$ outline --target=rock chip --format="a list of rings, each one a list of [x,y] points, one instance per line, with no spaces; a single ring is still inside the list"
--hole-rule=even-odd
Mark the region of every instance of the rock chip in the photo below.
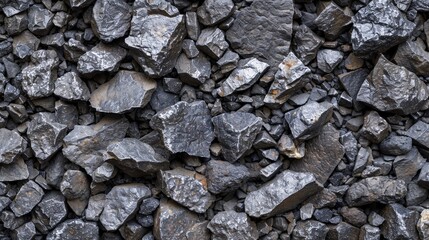
[[[98,195],[94,195],[89,198],[88,205],[85,211],[85,217],[87,220],[94,221],[98,221],[101,214],[103,210],[105,203],[106,199],[106,195],[104,194],[96,194]]]
[[[19,155],[20,154],[25,151],[27,144],[27,143],[24,138],[21,137],[20,134],[15,131],[11,131],[5,128],[1,128],[0,131],[0,163],[7,164],[9,164],[13,162]]]
[[[215,160],[210,160],[207,165],[207,169],[206,171],[208,190],[213,193],[216,194],[233,191],[235,190],[251,176],[249,169],[243,165],[235,165],[225,161]]]
[[[45,234],[50,230],[57,226],[61,222],[67,217],[67,209],[64,196],[60,192],[56,191],[53,191],[48,193],[43,197],[41,201],[34,209],[32,216],[32,221],[37,229],[39,231]]]
[[[29,31],[25,31],[20,34],[14,37],[12,46],[13,48],[13,54],[22,59],[24,59],[32,55],[32,53],[38,49],[40,42],[40,40]]]
[[[292,137],[286,134],[283,134],[278,142],[278,149],[280,153],[285,155],[290,158],[299,159],[303,158],[305,155],[305,143],[298,143],[298,141],[294,141]]]
[[[34,4],[29,8],[28,13],[28,29],[35,34],[40,35],[45,35],[49,33],[53,26],[53,22],[54,14],[43,6],[42,4]]]
[[[211,123],[211,119],[209,109],[204,101],[197,101],[189,103],[181,101],[158,112],[150,121],[150,126],[161,133],[164,144],[167,149],[173,153],[184,152],[192,156],[206,157],[210,157],[209,147],[214,138],[213,128]]]
[[[314,23],[318,28],[320,30],[324,32],[325,36],[328,40],[334,40],[345,30],[347,26],[351,24],[353,15],[352,11],[347,7],[343,9],[333,2],[330,2],[320,13],[314,21]]]
[[[204,54],[200,53],[194,58],[189,58],[184,54],[182,53],[177,60],[175,67],[181,81],[192,86],[198,86],[205,83],[210,77],[211,73],[211,64],[208,58]]]
[[[318,68],[326,73],[329,73],[333,71],[343,59],[344,55],[342,52],[334,50],[328,49],[322,49],[324,50],[319,50],[317,53],[317,64]]]
[[[387,121],[383,118],[376,111],[372,111],[368,113],[367,113],[364,118],[364,123],[361,131],[362,135],[363,136],[369,140],[374,143],[379,143],[386,138],[389,134],[390,130],[390,126]]]
[[[12,239],[29,240],[30,240],[34,238],[37,232],[36,231],[35,225],[31,222],[27,222],[16,229],[14,231],[12,234]]]
[[[325,239],[328,233],[329,229],[326,225],[320,222],[313,220],[308,220],[306,221],[300,221],[298,222],[293,230],[292,235],[292,239],[301,239],[305,240],[316,239]]]
[[[90,183],[87,178],[85,173],[79,170],[67,170],[64,174],[63,178],[60,184],[60,189],[62,194],[66,197],[68,204],[73,211],[76,215],[81,216],[86,207],[90,193]]]
[[[16,217],[20,217],[26,214],[31,212],[36,205],[41,201],[44,194],[44,192],[42,188],[36,183],[34,181],[30,180],[31,181],[26,182],[19,190],[14,199],[10,205],[10,209],[12,210]]]
[[[382,209],[381,214],[386,220],[381,226],[381,232],[385,239],[418,239],[418,233],[416,229],[416,226],[419,219],[419,215],[417,211],[410,210],[401,205],[396,203],[392,203],[387,205]]]
[[[79,100],[84,101],[89,100],[90,96],[90,92],[86,84],[80,78],[74,71],[66,73],[55,81],[55,87],[54,94],[66,100],[75,101]]]
[[[404,155],[398,156],[395,159],[393,163],[393,167],[397,178],[398,179],[404,180],[407,184],[411,181],[416,174],[423,166],[423,165],[426,161],[416,148],[414,147],[411,151]]]
[[[272,180],[265,184],[257,190],[249,193],[248,194],[245,199],[245,207],[246,213],[253,217],[263,217],[263,218],[271,216],[291,210],[298,206],[298,205],[309,197],[320,191],[323,187],[316,179],[312,173],[294,172],[295,171],[286,170],[278,175]]]
[[[426,209],[422,211],[420,215],[420,218],[417,224],[417,228],[421,239],[425,239],[429,237],[429,209]]]
[[[215,239],[224,240],[231,239],[235,239],[248,240],[257,239],[259,234],[255,223],[244,213],[238,213],[234,211],[224,211],[216,214],[213,218],[209,223],[207,227],[213,234]]]
[[[100,86],[94,91],[92,93],[90,99],[91,106],[100,112],[113,113],[122,113],[130,110],[134,108],[142,108],[148,104],[154,91],[155,91],[157,85],[156,81],[138,72],[122,70],[117,73],[110,81]]]
[[[8,164],[0,164],[0,181],[3,182],[9,182],[21,180],[28,179],[29,175],[28,167],[27,166],[22,157],[17,157],[12,163]]]
[[[65,221],[57,226],[54,230],[47,235],[46,240],[76,240],[80,239],[85,240],[98,240],[100,235],[99,234],[99,229],[96,222],[87,222],[80,219],[71,219]]]
[[[425,51],[425,47],[423,43],[416,42],[409,40],[401,44],[398,48],[394,57],[394,60],[398,65],[403,66],[417,75],[427,77],[429,76],[429,52]]]
[[[412,147],[412,138],[405,136],[398,136],[395,134],[391,134],[381,142],[379,146],[381,154],[382,153],[388,155],[398,156],[399,155],[403,155],[411,151]]]
[[[119,63],[125,58],[127,51],[119,46],[115,45],[109,45],[101,42],[89,51],[80,56],[78,61],[77,70],[82,74],[90,74],[102,72],[106,71],[111,72],[117,71],[119,68]]]
[[[260,131],[262,127],[262,119],[250,113],[238,112],[234,112],[232,113],[225,113],[212,118],[215,134],[218,140],[222,146],[222,154],[224,158],[228,161],[233,162],[237,160],[245,154],[247,150],[251,148],[254,141],[257,135]]]
[[[225,38],[224,33],[218,28],[212,27],[210,28],[206,28],[202,30],[196,43],[196,45],[200,51],[204,52],[206,54],[212,58],[216,60],[218,60],[223,54],[227,49],[229,45],[228,44],[225,40]]]
[[[92,11],[91,26],[95,35],[102,40],[107,42],[111,42],[116,39],[123,37],[130,28],[131,15],[131,8],[126,1],[122,0],[97,0],[94,6]]]
[[[234,7],[234,4],[232,0],[205,0],[201,6],[197,8],[197,13],[199,22],[207,26],[211,26],[216,25],[221,22],[223,21],[232,15]]]
[[[409,137],[412,138],[413,142],[417,143],[417,144],[426,148],[429,148],[429,124],[422,121],[418,121],[408,129],[404,134]]]
[[[294,35],[292,43],[292,47],[297,57],[301,60],[303,64],[307,65],[315,58],[319,49],[324,43],[324,39],[315,34],[310,28],[303,24],[299,26]],[[291,54],[292,52],[288,53]]]

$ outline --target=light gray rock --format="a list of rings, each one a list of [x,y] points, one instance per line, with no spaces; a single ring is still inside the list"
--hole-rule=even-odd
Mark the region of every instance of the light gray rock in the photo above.
[[[98,221],[101,214],[104,208],[105,203],[106,199],[106,195],[104,194],[98,194],[93,196],[92,196],[89,198],[88,205],[85,211],[85,217],[87,220],[94,221]]]
[[[308,220],[306,221],[300,221],[298,222],[293,230],[292,235],[292,239],[295,240],[302,240],[321,239],[325,239],[328,233],[329,229],[326,225],[320,222],[313,220]]]
[[[342,52],[334,50],[328,49],[322,49],[324,50],[319,50],[317,53],[317,64],[318,68],[326,73],[329,73],[333,71],[343,59],[344,55]]]
[[[93,31],[96,36],[102,40],[107,42],[111,42],[116,39],[125,36],[130,27],[130,25],[132,14],[131,8],[126,1],[122,0],[97,0],[93,8],[92,13],[91,24]]]
[[[77,70],[82,74],[92,74],[106,71],[109,72],[114,72],[118,70],[120,62],[126,57],[127,51],[119,46],[115,45],[109,45],[101,42],[89,51],[80,56],[78,61]]]
[[[214,234],[213,238],[221,240],[234,239],[247,240],[258,239],[259,234],[255,223],[244,213],[238,213],[234,211],[225,211],[217,213],[209,223],[207,227]]]
[[[419,219],[419,215],[417,211],[410,210],[401,205],[396,203],[392,203],[387,205],[382,209],[381,214],[386,220],[381,226],[381,232],[383,236],[387,239],[418,239],[418,233],[416,227],[417,223]]]
[[[425,209],[421,212],[420,217],[420,218],[417,224],[417,228],[421,239],[425,239],[429,237],[429,209]]]
[[[75,101],[79,100],[84,101],[89,100],[90,96],[90,92],[86,84],[80,78],[77,73],[73,72],[66,73],[55,81],[55,87],[54,94],[66,100]]]
[[[22,157],[18,156],[12,163],[8,164],[0,164],[0,181],[3,182],[9,182],[21,180],[28,179],[29,175],[29,173],[28,168],[24,161]]]
[[[26,140],[20,136],[20,134],[15,131],[11,131],[5,128],[1,128],[0,131],[0,163],[5,164],[9,164],[13,162],[21,153],[25,151],[27,144]]]
[[[48,231],[54,228],[66,218],[68,213],[66,205],[64,196],[60,192],[56,191],[53,191],[48,193],[43,197],[41,201],[34,209],[32,216],[32,221],[37,229],[39,231],[44,234],[48,233]]]
[[[44,7],[44,5],[40,4],[33,4],[28,10],[28,29],[35,34],[40,35],[45,35],[49,33],[53,26],[53,22],[54,14],[49,10]]]

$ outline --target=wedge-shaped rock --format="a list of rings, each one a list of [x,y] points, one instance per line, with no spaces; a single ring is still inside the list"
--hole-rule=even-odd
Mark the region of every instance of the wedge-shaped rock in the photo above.
[[[228,48],[228,44],[225,40],[224,34],[223,31],[218,28],[213,27],[211,28],[207,28],[203,30],[202,31],[196,43],[196,46],[203,52],[212,58],[218,60]]]
[[[408,129],[404,134],[409,137],[412,138],[413,142],[417,144],[426,148],[429,148],[429,124],[422,121],[418,121]]]
[[[294,34],[294,37],[292,42],[292,46],[296,55],[305,65],[310,63],[316,56],[319,49],[324,43],[324,39],[319,36],[313,32],[310,28],[303,24],[299,26],[299,27]]]
[[[312,173],[296,172],[287,170],[278,175],[272,180],[265,184],[257,190],[249,193],[248,194],[245,199],[245,212],[252,217],[264,218],[288,211],[293,209],[309,197],[315,194],[323,189],[323,187],[316,179]]]
[[[75,72],[68,72],[61,77],[57,79],[55,83],[55,87],[54,94],[64,99],[73,101],[76,100],[87,101],[90,97],[90,92],[86,84],[80,78]]]
[[[429,96],[429,92],[425,83],[418,78],[414,73],[407,70],[406,68],[398,66],[390,62],[383,56],[381,56],[373,70],[362,85],[357,96],[357,100],[371,106],[379,111],[386,112],[390,112],[404,115],[416,112],[422,108]]]
[[[209,223],[207,227],[214,234],[213,239],[232,239],[249,240],[258,239],[259,234],[255,223],[244,213],[238,213],[234,211],[223,211],[215,215]]]
[[[65,157],[74,163],[84,168],[89,175],[104,162],[103,157],[103,153],[110,143],[124,138],[130,123],[124,118],[118,118],[106,117],[96,124],[88,126],[76,125],[72,131],[63,139],[64,143],[62,151]]]
[[[381,227],[381,232],[385,239],[419,239],[418,234],[416,227],[417,223],[419,219],[419,212],[412,210],[410,210],[399,204],[395,203],[386,206],[382,209],[381,214],[385,220]]]
[[[295,92],[304,86],[308,82],[304,75],[311,73],[311,70],[307,67],[297,58],[293,52],[290,52],[286,58],[279,64],[278,69],[275,75],[274,81],[271,86],[267,94],[264,99],[264,102],[268,104],[273,103],[282,104],[286,102]]]
[[[290,111],[285,114],[285,118],[291,130],[292,134],[295,139],[303,140],[307,140],[312,138],[318,135],[322,129],[323,126],[329,121],[332,116],[333,110],[333,105],[329,103],[325,102],[321,103],[314,102],[310,102],[294,110]]]
[[[137,139],[131,138],[125,138],[119,142],[115,142],[111,144],[107,147],[107,153],[111,155],[109,162],[121,169],[127,174],[134,177],[141,177],[155,174],[160,170],[164,170],[168,169],[169,165],[169,161],[162,156],[155,152],[155,150],[148,144],[142,142]]]
[[[7,164],[9,164],[13,162],[19,155],[20,154],[25,151],[27,144],[27,143],[24,138],[21,137],[17,132],[13,131],[11,131],[5,128],[1,128],[0,131],[0,163]]]
[[[399,201],[404,198],[407,192],[407,188],[405,182],[402,180],[394,180],[390,179],[386,176],[381,176],[377,177],[372,177],[364,179],[355,183],[351,185],[346,194],[345,199],[349,206],[361,206],[377,202],[385,204]]]
[[[335,129],[335,127],[330,124],[323,127],[320,134],[316,137],[306,142],[305,147],[305,155],[302,159],[293,161],[291,162],[290,169],[295,171],[302,172],[309,172],[313,173],[316,178],[320,183],[324,184],[335,169],[341,160],[344,154],[344,150],[343,146],[339,141],[339,131]]]
[[[246,180],[250,178],[251,174],[249,170],[246,166],[242,165],[235,165],[225,161],[214,160],[210,160],[207,166],[207,170],[206,174],[208,182],[208,190],[214,194],[218,194],[223,192],[227,192],[235,190],[241,185],[239,184],[246,182]]]
[[[126,221],[130,220],[133,216],[138,210],[140,203],[142,199],[147,198],[151,195],[151,191],[146,185],[138,183],[132,184],[126,184],[120,185],[113,187],[111,191],[107,194],[104,209],[100,217],[100,221],[106,230],[110,231],[114,231],[119,229]]]
[[[204,176],[192,171],[187,170],[182,168],[175,168],[177,169],[166,171],[161,171],[159,177],[159,181],[161,184],[161,189],[166,196],[174,200],[180,204],[186,207],[192,211],[199,213],[205,213],[214,201],[215,197],[210,194],[207,189],[207,180]]]
[[[164,144],[167,149],[173,153],[177,153],[184,152],[193,156],[206,157],[210,157],[210,152],[209,147],[214,138],[213,127],[211,123],[211,118],[209,110],[205,102],[203,101],[197,101],[190,103],[181,101],[158,112],[150,121],[150,126],[161,133]]]
[[[266,63],[262,62],[255,58],[249,58],[240,61],[238,66],[221,85],[221,87],[217,89],[217,94],[222,97],[225,97],[237,91],[242,91],[247,89],[251,87],[266,71],[270,66]]]
[[[74,239],[89,239],[98,240],[100,235],[99,234],[99,229],[96,222],[87,222],[80,219],[70,219],[60,224],[51,232],[47,235],[46,240],[58,240],[65,239],[69,240]]]
[[[179,57],[176,63],[175,67],[179,76],[181,81],[187,84],[194,86],[198,86],[202,84],[210,78],[211,72],[211,65],[209,59],[205,55],[201,53],[194,58],[189,59],[183,52]]]
[[[107,71],[109,72],[113,72],[118,70],[120,62],[125,58],[127,51],[119,46],[115,45],[108,45],[101,42],[90,50],[81,56],[78,61],[77,70],[82,74],[89,74]]]
[[[56,191],[52,191],[45,195],[39,204],[35,208],[32,214],[32,221],[37,229],[41,232],[45,234],[50,230],[57,226],[61,222],[67,217],[67,208],[64,196],[60,192]]]
[[[314,21],[319,30],[324,31],[325,37],[329,40],[334,40],[344,31],[346,27],[352,23],[352,18],[353,14],[351,10],[348,8],[343,9],[333,2],[330,2],[318,16]]]
[[[125,0],[97,0],[93,8],[92,13],[91,25],[94,33],[97,37],[106,42],[110,42],[118,38],[123,37],[130,28],[131,16],[131,8]]]
[[[91,95],[90,100],[91,106],[100,112],[113,113],[122,113],[130,110],[134,108],[141,108],[148,104],[154,91],[155,91],[157,85],[156,81],[138,72],[121,70],[111,80],[97,88]]]
[[[411,34],[415,27],[414,23],[408,20],[406,16],[395,6],[391,0],[373,0],[365,7],[361,8],[353,18],[353,29],[351,37],[352,46],[355,54],[358,55],[362,55],[385,51],[394,46],[406,41]]]
[[[411,151],[404,155],[396,157],[393,163],[393,167],[397,178],[398,179],[405,181],[406,184],[410,183],[413,178],[417,173],[423,166],[426,161],[426,159],[422,156],[421,155],[415,146]]]
[[[420,76],[429,77],[429,52],[425,51],[425,47],[424,43],[420,43],[409,40],[408,41],[399,45],[398,49],[395,55],[394,60],[398,65],[403,66],[409,70]]]
[[[0,164],[0,182],[9,182],[28,179],[29,175],[28,167],[27,166],[22,157],[18,156],[12,163],[8,164]]]
[[[370,112],[366,114],[364,118],[364,122],[363,126],[361,130],[362,132],[362,136],[363,136],[369,140],[374,143],[379,143],[386,138],[391,130],[390,126],[387,121],[378,114],[378,112],[374,111],[370,111]]]
[[[4,0],[0,2],[0,6],[7,17],[11,17],[12,16],[28,9],[33,3],[33,1],[31,0],[22,0],[18,1],[14,0]]]
[[[42,188],[36,183],[34,181],[30,180],[21,187],[10,205],[10,209],[12,210],[16,217],[20,217],[26,214],[31,212],[34,207],[41,201],[44,194],[44,192]]]
[[[214,126],[216,136],[218,140],[222,146],[222,154],[225,159],[231,162],[233,162],[237,160],[245,154],[247,150],[251,148],[256,137],[260,131],[262,127],[262,119],[258,117],[251,113],[237,112],[231,113],[225,113],[217,116],[212,119]]]
[[[197,9],[198,21],[207,26],[212,26],[217,24],[228,18],[228,17],[232,15],[234,7],[234,4],[232,0],[205,0],[201,6]]]

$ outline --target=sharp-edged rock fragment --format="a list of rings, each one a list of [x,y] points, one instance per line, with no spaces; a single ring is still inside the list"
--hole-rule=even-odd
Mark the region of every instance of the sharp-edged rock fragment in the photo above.
[[[389,239],[419,239],[418,234],[416,227],[417,223],[419,219],[419,215],[417,211],[410,210],[401,205],[396,203],[391,203],[393,204],[389,204],[382,209],[381,215],[385,218],[385,222],[381,226],[381,232],[384,238]]]
[[[89,198],[88,205],[85,211],[85,218],[88,220],[94,221],[98,221],[101,214],[103,210],[105,203],[106,199],[106,195],[104,194],[98,194],[93,196],[92,196]]]
[[[21,187],[10,205],[10,209],[12,210],[16,217],[20,217],[26,214],[31,212],[36,205],[41,201],[44,194],[44,192],[42,188],[36,183],[34,181],[30,180]]]
[[[207,28],[203,30],[202,31],[196,43],[196,46],[203,52],[212,58],[216,59],[217,60],[221,57],[228,47],[229,46],[225,39],[224,33],[218,28],[213,27],[211,28]]]
[[[222,146],[222,154],[225,159],[231,162],[233,162],[237,160],[245,154],[247,150],[251,148],[254,141],[257,135],[262,127],[262,119],[250,113],[238,112],[234,112],[232,113],[225,113],[212,118],[213,123],[216,136],[218,140]]]
[[[149,197],[151,194],[150,189],[146,185],[138,183],[133,184],[126,184],[120,185],[113,187],[111,191],[107,194],[104,209],[100,217],[100,221],[106,230],[111,231],[115,231],[133,216],[136,212],[142,199]]]
[[[429,238],[429,209],[425,209],[421,212],[420,217],[420,218],[417,224],[417,228],[421,239],[425,239]]]
[[[251,174],[248,168],[243,165],[235,165],[225,161],[211,160],[207,165],[207,173],[206,171],[208,190],[213,193],[217,194],[225,192],[229,192],[238,189],[238,187],[248,179],[250,178]]]
[[[110,42],[118,38],[124,37],[130,27],[131,17],[131,8],[126,1],[122,0],[97,0],[93,8],[92,13],[91,25],[94,33],[97,37],[106,42]]]
[[[177,60],[175,67],[181,81],[192,86],[198,86],[206,82],[210,78],[211,72],[211,64],[208,58],[204,54],[200,53],[194,58],[189,58],[184,54],[182,53]]]
[[[322,49],[324,50],[319,50],[317,54],[317,62],[318,68],[326,73],[329,73],[333,71],[343,59],[344,55],[342,52],[334,50],[328,49]]]
[[[346,194],[345,199],[349,206],[361,206],[377,202],[385,204],[395,202],[400,200],[405,197],[407,190],[406,183],[402,180],[393,180],[386,176],[381,176],[375,177],[366,178],[351,185]]]
[[[78,61],[77,70],[82,74],[90,74],[102,72],[106,71],[111,72],[117,71],[119,67],[119,63],[125,58],[127,51],[119,46],[115,45],[108,45],[101,42],[89,51],[80,56]]]
[[[45,234],[50,230],[57,226],[61,222],[66,218],[67,214],[67,209],[64,196],[60,192],[56,191],[53,191],[48,193],[43,197],[41,201],[34,209],[32,216],[32,221],[37,229],[37,230]]]
[[[20,154],[25,151],[27,144],[27,143],[24,138],[21,137],[19,133],[15,131],[11,131],[5,128],[1,128],[0,131],[0,163],[5,164],[9,164],[13,162],[19,155]]]
[[[238,66],[221,85],[221,87],[217,89],[217,94],[222,97],[225,97],[237,91],[242,91],[247,89],[251,87],[265,72],[269,68],[268,64],[259,60],[255,58],[244,59],[239,61],[239,65]]]
[[[283,134],[278,142],[278,149],[280,153],[285,155],[290,158],[299,159],[303,158],[305,155],[305,143],[299,143],[296,141],[294,141],[292,137],[286,134]]]
[[[0,6],[2,9],[4,14],[8,17],[10,17],[26,10],[33,4],[33,1],[31,0],[18,0],[20,1],[12,0],[4,0],[0,2]]]
[[[420,76],[429,77],[429,52],[425,51],[425,47],[424,43],[420,43],[416,41],[407,40],[408,41],[399,45],[398,49],[394,57],[394,60],[398,65],[403,66],[409,70]]]
[[[316,56],[319,49],[323,44],[324,40],[313,32],[312,30],[305,25],[300,25],[294,34],[292,45],[294,51],[296,55],[305,65],[310,63]]]
[[[405,136],[396,136],[398,135],[392,133],[380,143],[379,148],[380,148],[380,152],[387,155],[392,155],[394,156],[403,155],[411,151],[412,147],[412,138]]]
[[[416,143],[426,148],[429,148],[429,124],[422,121],[418,121],[408,129],[404,134],[409,137]]]
[[[390,126],[387,121],[383,118],[375,111],[370,111],[372,112],[367,113],[364,118],[364,124],[361,131],[363,136],[369,140],[374,143],[379,143],[385,139],[389,134],[390,130]]]
[[[397,66],[390,62],[382,55],[379,59],[373,70],[368,77],[363,83],[357,96],[357,100],[371,106],[379,111],[386,112],[391,112],[404,115],[416,112],[422,108],[429,96],[429,92],[426,85],[414,73],[407,70],[406,68]]]
[[[308,220],[306,221],[300,221],[298,222],[293,230],[292,235],[292,239],[301,239],[305,240],[316,239],[325,239],[328,233],[329,229],[326,225],[326,224],[313,220]]]
[[[232,15],[234,7],[234,4],[232,0],[205,0],[201,6],[197,8],[198,21],[207,26],[212,26],[217,24],[225,20]]]
[[[329,5],[324,8],[314,21],[314,23],[318,28],[320,30],[324,32],[325,36],[328,40],[334,40],[345,30],[347,26],[351,24],[353,15],[352,11],[347,7],[343,9],[333,2],[331,1]]]
[[[87,240],[91,239],[94,240],[98,240],[100,237],[99,233],[99,229],[96,222],[87,222],[80,219],[71,219],[65,221],[57,226],[54,230],[49,233],[46,238],[48,240],[70,240],[83,239]]]
[[[155,90],[157,85],[156,81],[138,72],[122,70],[117,73],[111,80],[97,88],[91,95],[90,100],[91,106],[100,112],[113,113],[122,113],[130,110],[134,108],[143,108],[150,100],[152,95]]]
[[[309,197],[323,189],[322,185],[318,182],[313,174],[309,173],[297,172],[286,170],[278,175],[272,180],[263,185],[262,187],[255,191],[248,193],[245,200],[245,207],[246,213],[253,217],[268,217],[279,213],[283,213],[289,210],[292,210]]]
[[[198,213],[203,213],[207,211],[216,198],[208,192],[207,185],[207,180],[204,175],[201,175],[193,171],[191,171],[181,168],[175,168],[177,169],[166,171],[161,171],[159,178],[159,181],[161,185],[161,189],[166,196],[174,200],[180,204]]]
[[[411,34],[415,27],[415,24],[407,19],[405,15],[395,6],[391,0],[376,0],[371,2],[365,7],[361,8],[353,18],[353,29],[351,37],[352,46],[355,54],[360,55],[370,54],[378,52],[383,52],[394,46],[406,41]]]
[[[55,87],[54,94],[66,100],[75,101],[77,100],[86,101],[90,98],[90,92],[85,82],[82,81],[78,75],[74,72],[69,72],[58,78],[55,82]]]
[[[27,222],[16,229],[14,231],[12,234],[12,239],[29,240],[33,239],[35,236],[37,232],[36,231],[35,225],[31,222]]]
[[[64,174],[63,178],[60,184],[60,189],[62,194],[66,197],[68,204],[73,211],[76,215],[81,216],[86,207],[90,193],[90,189],[89,182],[87,178],[85,173],[79,170],[67,170]]]
[[[89,5],[93,2],[95,1],[93,0],[66,0],[68,1],[64,1],[72,8],[81,8],[85,7]]]
[[[360,234],[360,229],[349,224],[346,222],[340,222],[339,224],[331,226],[329,226],[329,231],[327,237],[327,239],[336,239],[341,240],[354,239],[358,239]]]
[[[380,239],[381,233],[380,229],[378,227],[367,224],[366,224],[360,228],[359,238],[363,240],[376,240]]]
[[[225,211],[217,213],[209,223],[207,227],[213,234],[215,239],[223,240],[230,239],[250,240],[254,239],[258,239],[259,234],[255,223],[244,213],[238,213],[234,211]]]
[[[408,184],[422,167],[426,160],[419,152],[414,146],[411,151],[404,155],[396,157],[393,163],[393,167],[397,178],[403,180]]]
[[[34,4],[29,8],[28,13],[28,29],[35,34],[40,35],[47,35],[53,26],[53,21],[54,15],[51,11],[47,9],[41,4]]]
[[[213,127],[211,123],[211,116],[206,104],[204,101],[197,101],[190,103],[182,101],[160,111],[151,119],[150,124],[153,129],[157,130],[161,133],[164,144],[167,149],[173,153],[184,152],[192,156],[206,157],[210,157],[209,147],[214,138]]]
[[[29,31],[25,31],[20,34],[14,37],[12,46],[13,48],[13,54],[22,59],[24,59],[27,57],[31,56],[32,53],[38,49],[40,42],[40,40]]]
[[[142,142],[137,139],[131,138],[125,138],[120,141],[110,144],[107,148],[107,153],[112,156],[109,161],[114,165],[121,169],[127,174],[134,177],[141,177],[155,174],[160,170],[164,170],[168,169],[169,165],[169,161],[159,154],[148,144]]]
[[[29,177],[29,173],[28,168],[24,161],[22,157],[17,157],[12,163],[8,164],[0,164],[0,181],[3,182],[9,182],[27,179]]]

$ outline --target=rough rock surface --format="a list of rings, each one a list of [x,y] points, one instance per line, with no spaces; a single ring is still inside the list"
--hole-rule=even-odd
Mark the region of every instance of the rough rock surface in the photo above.
[[[131,16],[131,8],[126,1],[122,0],[97,0],[93,8],[91,21],[91,25],[94,33],[101,39],[107,42],[111,42],[116,39],[124,36],[128,30],[130,26]]]
[[[55,87],[54,94],[66,100],[75,101],[79,100],[84,101],[89,100],[90,96],[90,92],[87,86],[83,80],[74,72],[70,72],[65,74],[59,78],[55,82]]]
[[[225,161],[215,160],[211,160],[207,166],[207,180],[208,190],[213,193],[216,194],[235,190],[239,187],[241,183],[245,182],[251,175],[251,173],[248,168],[242,165],[235,165]]]
[[[27,144],[25,140],[19,134],[19,133],[2,128],[1,130],[0,128],[0,138],[2,142],[0,145],[0,163],[9,164],[13,162],[22,152],[24,152]]]
[[[89,51],[80,56],[78,61],[77,70],[82,74],[91,74],[105,71],[110,72],[117,71],[119,67],[119,63],[125,58],[127,51],[119,46],[100,43],[93,48]]]
[[[258,238],[258,232],[255,223],[244,213],[238,213],[234,211],[224,211],[219,213],[215,215],[208,225],[208,227],[213,234],[215,239],[241,239],[245,240],[256,239]]]
[[[99,228],[95,222],[87,222],[80,219],[72,219],[64,222],[60,224],[51,232],[47,236],[46,240],[58,240],[62,239],[66,240],[83,239],[91,239],[98,240],[100,236],[99,235]]]
[[[419,216],[418,212],[408,209],[399,204],[393,203],[394,204],[389,204],[383,208],[381,214],[386,220],[381,226],[381,232],[384,237],[388,239],[418,239],[418,233],[416,229],[416,226],[419,219]]]
[[[42,188],[35,182],[31,180],[30,180],[21,187],[15,197],[13,201],[11,202],[10,207],[13,212],[15,216],[20,217],[28,213],[30,213],[33,208],[41,201],[44,194],[44,192]]]
[[[403,66],[417,75],[427,77],[429,76],[429,52],[425,51],[425,47],[422,43],[410,41],[400,44],[395,55],[394,60],[398,65]]]

